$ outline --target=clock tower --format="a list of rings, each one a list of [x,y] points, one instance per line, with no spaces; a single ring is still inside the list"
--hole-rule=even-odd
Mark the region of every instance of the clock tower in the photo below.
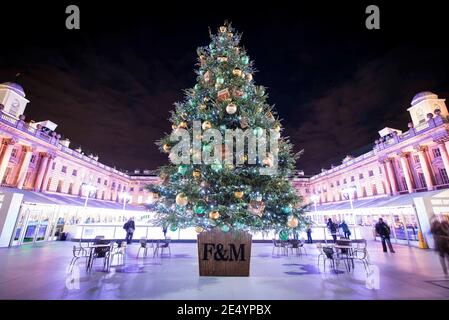
[[[3,105],[3,112],[18,119],[20,115],[24,114],[26,106],[30,101],[25,98],[25,94],[23,88],[18,84],[11,82],[0,83],[0,104]]]

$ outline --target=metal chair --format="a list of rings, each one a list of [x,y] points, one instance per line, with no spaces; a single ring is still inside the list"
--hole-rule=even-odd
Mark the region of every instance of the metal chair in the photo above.
[[[148,240],[144,237],[143,237],[139,240],[140,246],[138,250],[137,257],[136,256],[137,260],[139,258],[139,254],[142,249],[143,251],[143,256],[146,257],[147,257],[148,245]],[[151,241],[151,247],[153,247],[153,243]]]
[[[274,254],[274,250],[277,249],[277,255],[279,255],[279,251],[281,251],[283,255],[287,254],[288,256],[288,249],[285,245],[281,240],[272,239],[273,241],[273,246],[272,255]],[[287,249],[287,253],[286,251]]]
[[[361,261],[363,264],[366,272],[368,272],[370,264],[369,259],[369,255],[367,249],[367,240],[363,239],[357,243],[357,247],[353,249],[353,259],[357,261]]]
[[[159,249],[161,250],[160,255],[161,257],[163,254],[164,250],[168,249],[169,253],[169,256],[171,256],[171,252],[170,247],[171,238],[167,238],[161,242],[162,241],[158,240],[156,247],[153,254],[153,257],[159,255]]]
[[[109,252],[112,248],[112,244],[109,246],[95,248],[91,258],[90,264],[87,269],[91,272],[95,259],[99,258],[103,258],[104,259],[103,264],[103,268],[106,269],[108,265],[108,260]],[[106,240],[102,240],[105,238],[103,236],[103,239],[95,239],[94,244],[98,245],[99,244],[109,244],[110,242]]]
[[[114,260],[115,257],[117,257],[117,262],[115,265],[124,265],[125,264],[126,252],[127,243],[124,241],[119,245],[118,243],[113,243],[111,246],[110,250],[106,254],[105,260],[106,264],[106,270],[109,271],[111,265],[114,265]]]
[[[73,256],[69,265],[69,272],[72,272],[73,270],[74,265],[76,264],[77,260],[81,258],[85,258],[86,260],[86,264],[87,264],[89,256],[89,254],[87,250],[86,250],[82,247],[74,245],[73,248]]]

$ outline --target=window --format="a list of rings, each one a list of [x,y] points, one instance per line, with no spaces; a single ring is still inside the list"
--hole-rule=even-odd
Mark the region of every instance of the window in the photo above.
[[[364,177],[363,173],[361,173],[360,172],[359,177],[360,180],[364,179]]]
[[[134,187],[131,187],[130,190],[130,192],[133,192],[134,191]]]
[[[379,174],[382,174],[382,170],[380,166],[379,168],[378,166]]]
[[[343,184],[346,184],[347,182],[346,178],[344,179],[343,180]]]
[[[444,168],[440,168],[439,170],[441,178],[443,184],[449,184],[449,178],[445,169]]]
[[[104,185],[107,186],[108,182],[107,180],[104,180]]]
[[[36,159],[36,155],[32,155],[30,160],[31,161],[29,162],[34,164]]]
[[[424,175],[422,172],[419,172],[418,175],[421,187],[423,188],[427,188],[427,187]]]
[[[62,166],[61,171],[62,173],[66,173],[67,171],[67,166]]]
[[[414,155],[413,158],[415,163],[420,163],[419,156],[418,155]]]
[[[98,184],[102,183],[101,182],[101,178],[98,178],[97,181]]]
[[[355,181],[355,177],[353,176],[351,176],[351,182],[354,182]]]
[[[63,184],[63,180],[60,180],[58,183],[56,192],[60,193],[62,192]]]
[[[14,158],[18,157],[17,156],[17,152],[18,152],[17,148],[14,148],[11,153],[11,157]]]
[[[115,189],[115,182],[113,182],[111,188],[114,189]]]
[[[376,185],[374,184],[372,184],[372,193],[373,195],[377,195],[378,194]]]
[[[52,170],[55,170],[56,166],[56,162],[53,162],[52,166]]]
[[[138,189],[140,190],[138,191],[143,192],[144,190],[144,188],[142,187]],[[325,189],[324,191],[326,191]]]
[[[72,172],[72,176],[77,176],[77,170],[73,170]]]
[[[437,148],[435,149],[433,149],[433,154],[435,159],[436,158],[441,157],[441,154],[439,149]]]
[[[333,188],[334,186],[333,182],[332,184],[331,182],[330,187]]]
[[[338,180],[336,183],[337,186],[340,186],[340,182]]]

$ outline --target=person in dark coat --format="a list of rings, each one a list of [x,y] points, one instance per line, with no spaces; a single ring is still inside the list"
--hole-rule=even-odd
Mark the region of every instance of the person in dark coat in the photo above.
[[[434,218],[434,219],[431,225],[431,232],[434,238],[435,248],[439,255],[441,265],[444,273],[447,277],[448,273],[446,262],[446,258],[449,263],[449,225],[445,222],[441,222]]]
[[[379,218],[379,220],[377,224],[376,222],[375,229],[376,233],[381,237],[383,252],[387,252],[387,244],[391,253],[395,253],[395,252],[391,243],[390,239],[390,235],[391,231],[389,226],[384,222],[382,218]]]
[[[312,232],[312,228],[310,224],[308,225],[307,226],[306,232],[307,234],[307,242],[309,243],[313,243],[312,236],[311,237]]]
[[[128,243],[126,244],[131,244],[132,242],[133,235],[135,230],[135,225],[134,218],[132,217],[124,224],[123,228],[124,228],[126,232],[126,236],[125,241]]]
[[[343,234],[344,232],[344,237],[347,239],[349,239],[351,234],[350,230],[346,222],[343,220],[339,227],[342,228]]]
[[[336,223],[333,222],[331,218],[329,218],[327,223],[327,227],[333,238],[334,243],[336,242],[337,238],[337,227]]]
[[[164,238],[166,238],[166,234],[168,229],[167,226],[164,225],[162,228],[163,234],[164,234]]]

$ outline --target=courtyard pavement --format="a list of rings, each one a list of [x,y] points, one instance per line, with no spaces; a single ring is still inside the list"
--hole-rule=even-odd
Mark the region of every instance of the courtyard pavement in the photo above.
[[[307,245],[308,254],[300,256],[293,255],[285,256],[272,255],[272,245],[267,243],[254,243],[252,248],[251,273],[250,277],[199,277],[198,272],[197,249],[196,243],[171,243],[171,257],[166,256],[155,258],[149,257],[136,259],[138,243],[129,247],[125,266],[111,268],[109,273],[103,272],[101,258],[97,261],[91,274],[86,274],[83,262],[79,262],[72,275],[68,276],[66,271],[72,256],[72,242],[52,242],[0,249],[0,299],[137,299],[226,300],[235,299],[242,300],[265,299],[271,300],[310,299],[449,299],[449,278],[444,276],[437,256],[434,251],[395,245],[396,253],[383,253],[379,242],[369,242],[368,247],[371,262],[379,273],[378,283],[376,283],[376,271],[370,279],[374,280],[374,288],[370,289],[367,285],[367,276],[361,263],[357,263],[354,272],[348,273],[341,267],[339,272],[334,273],[317,266],[317,258],[318,252],[315,245]]]

